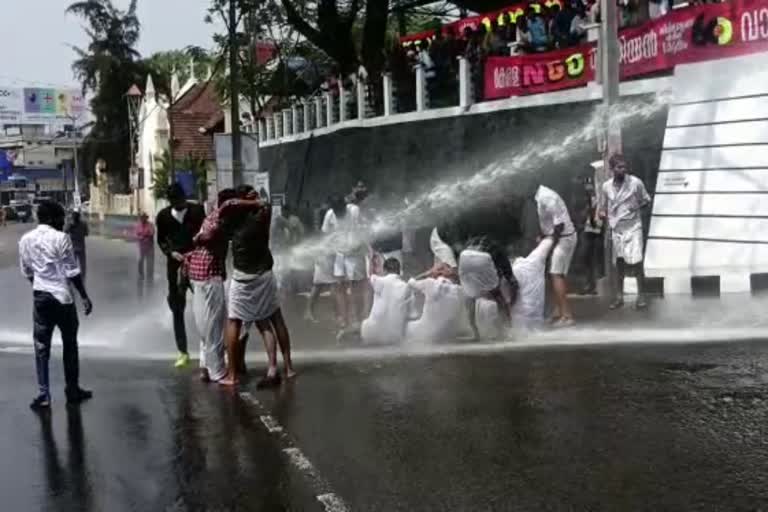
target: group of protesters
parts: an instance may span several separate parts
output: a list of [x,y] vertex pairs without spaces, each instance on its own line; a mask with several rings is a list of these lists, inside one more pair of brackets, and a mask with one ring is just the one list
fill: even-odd
[[[549,323],[555,327],[568,327],[576,322],[568,298],[567,276],[577,247],[578,231],[560,194],[540,184],[530,189],[530,199],[536,202],[539,235],[533,251],[514,254],[509,241],[510,225],[498,218],[499,206],[491,201],[463,205],[428,227],[429,262],[413,258],[413,234],[424,222],[408,226],[408,219],[402,220],[400,244],[389,245],[374,232],[372,220],[366,213],[367,188],[360,182],[347,196],[331,198],[321,212],[320,237],[309,250],[315,262],[305,319],[316,323],[316,304],[322,291],[333,291],[339,341],[358,335],[364,343],[431,342],[456,338],[469,331],[475,338],[507,336],[511,329],[538,329],[546,325],[547,279],[552,305]],[[255,326],[264,341],[269,366],[257,387],[274,387],[296,375],[291,362],[291,340],[281,309],[279,287],[285,287],[298,259],[293,252],[303,235],[300,220],[285,209],[274,223],[270,201],[248,186],[222,190],[207,215],[202,205],[187,200],[179,183],[167,189],[168,206],[157,214],[154,230],[144,215],[135,231],[141,250],[140,273],[151,271],[146,264],[153,234],[166,259],[167,299],[173,318],[173,330],[179,355],[174,365],[185,368],[190,362],[184,315],[188,291],[192,291],[194,316],[200,338],[201,379],[229,386],[236,385],[246,372],[245,355],[249,327]],[[77,403],[93,396],[79,386],[77,339],[78,321],[72,290],[80,292],[86,316],[93,309],[84,283],[86,229],[64,228],[64,210],[59,204],[44,202],[38,210],[39,227],[23,236],[19,243],[20,268],[34,289],[34,335],[39,392],[31,406],[39,410],[50,406],[48,367],[52,334],[56,327],[62,332],[68,401]],[[619,289],[609,308],[616,309],[624,305],[623,285],[626,274],[637,278],[637,309],[646,308],[643,268],[643,210],[651,202],[642,180],[628,173],[627,163],[620,154],[608,160],[613,177],[601,185],[599,194],[589,185],[582,234],[592,255],[605,226],[609,227],[613,259],[617,267]],[[271,237],[278,230],[277,245],[277,267],[271,249]],[[278,373],[277,347],[282,351],[284,372]],[[230,272],[226,261],[231,254]]]
[[[188,289],[193,292],[193,311],[200,338],[200,357],[201,379],[225,385],[236,385],[246,372],[245,355],[249,326],[254,325],[263,338],[268,360],[266,375],[258,382],[258,387],[275,387],[284,378],[290,379],[295,375],[291,360],[290,336],[281,311],[276,277],[273,272],[274,260],[270,249],[271,205],[249,186],[220,190],[216,204],[207,215],[201,205],[187,201],[181,185],[173,184],[167,190],[169,206],[159,212],[156,219],[157,243],[167,260],[168,304],[173,316],[173,329],[179,354],[175,366],[186,367],[190,362],[184,318]],[[283,376],[278,371],[277,346],[282,352],[284,367]],[[231,250],[232,274],[227,274],[227,258]]]
[[602,185],[599,195],[589,181],[584,218],[574,223],[565,202],[557,192],[538,183],[530,191],[530,199],[535,202],[538,218],[539,236],[531,252],[512,249],[510,225],[499,217],[499,204],[479,202],[447,215],[428,230],[430,259],[419,266],[409,265],[405,243],[411,230],[402,229],[402,243],[390,244],[372,229],[366,205],[367,189],[358,187],[346,197],[331,198],[322,214],[320,230],[323,243],[315,248],[313,282],[304,319],[317,323],[316,305],[321,292],[330,291],[333,298],[339,341],[358,336],[366,344],[439,341],[469,334],[476,338],[506,336],[509,329],[536,330],[548,325],[559,328],[573,325],[575,320],[568,296],[568,274],[579,245],[587,268],[586,284],[582,293],[595,294],[596,260],[602,250],[603,225],[610,227],[613,257],[619,273],[619,292],[610,305],[611,310],[624,305],[623,284],[625,274],[635,276],[638,282],[637,309],[646,308],[645,289],[642,270],[643,248],[642,211],[651,201],[641,179],[628,174],[624,157],[614,156],[610,163],[614,178]]

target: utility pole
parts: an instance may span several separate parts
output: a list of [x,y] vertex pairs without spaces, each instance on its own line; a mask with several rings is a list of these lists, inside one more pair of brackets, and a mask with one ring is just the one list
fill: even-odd
[[241,157],[241,148],[239,90],[239,86],[238,82],[239,76],[239,49],[237,29],[237,0],[229,0],[229,21],[228,25],[229,35],[229,54],[230,82],[229,86],[230,92],[231,136],[232,164],[232,182],[235,187],[243,184],[243,177]]
[[[604,164],[596,174],[596,190],[598,194],[602,194],[602,184],[612,177],[609,162],[611,155],[622,153],[621,127],[615,116],[615,109],[619,99],[620,63],[620,50],[618,36],[618,17],[617,4],[615,0],[601,0],[601,22],[599,43],[601,80],[602,84],[605,145],[603,156]],[[612,299],[617,293],[616,270],[613,264],[611,228],[606,221],[606,226],[604,238],[604,263],[606,280],[608,285],[606,291]]]

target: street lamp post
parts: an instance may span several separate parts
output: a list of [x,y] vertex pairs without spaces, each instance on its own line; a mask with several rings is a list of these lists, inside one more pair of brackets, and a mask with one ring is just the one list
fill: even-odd
[[126,93],[126,99],[128,108],[129,124],[130,152],[129,181],[133,196],[133,200],[131,206],[132,214],[134,209],[138,212],[139,206],[139,182],[137,160],[138,136],[140,128],[139,114],[142,100],[142,95],[140,90],[136,84],[133,84]]

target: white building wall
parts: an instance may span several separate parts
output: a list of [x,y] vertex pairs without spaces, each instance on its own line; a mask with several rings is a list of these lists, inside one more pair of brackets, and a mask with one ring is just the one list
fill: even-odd
[[669,111],[646,253],[646,274],[651,277],[663,277],[665,293],[691,293],[693,277],[719,276],[721,292],[749,292],[752,273],[768,273],[768,53],[748,56],[676,67],[673,85],[674,102]]

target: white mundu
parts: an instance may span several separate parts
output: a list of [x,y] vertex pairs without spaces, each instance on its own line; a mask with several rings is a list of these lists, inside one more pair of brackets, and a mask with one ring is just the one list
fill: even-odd
[[431,342],[454,338],[459,335],[464,315],[463,299],[460,286],[443,277],[416,280],[412,279],[407,283],[412,289],[422,293],[425,297],[423,312],[420,319],[408,323],[406,327],[406,340],[410,342]]
[[546,283],[546,262],[553,243],[552,238],[545,238],[539,244],[526,258],[518,257],[512,263],[512,270],[518,284],[518,295],[512,310],[512,324],[514,328],[531,328],[536,327],[542,323],[544,318]]
[[364,343],[375,344],[396,343],[402,341],[413,295],[408,285],[397,274],[388,274],[384,276],[373,275],[369,278],[374,292],[372,309],[368,318],[361,324],[361,336]]
[[641,210],[651,199],[642,181],[637,177],[627,174],[624,180],[618,184],[614,179],[609,180],[602,184],[601,209],[606,212],[609,225],[612,230],[613,254],[614,261],[620,258],[630,265],[640,263],[643,259],[643,240]]

